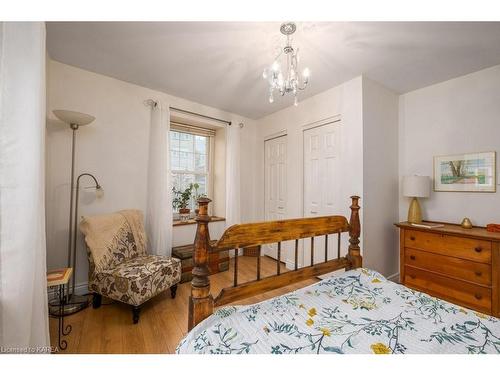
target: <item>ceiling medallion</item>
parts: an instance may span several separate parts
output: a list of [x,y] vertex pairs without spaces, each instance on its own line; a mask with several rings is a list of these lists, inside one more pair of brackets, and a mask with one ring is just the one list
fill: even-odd
[[294,94],[294,105],[298,106],[298,91],[304,90],[309,83],[310,73],[309,69],[305,68],[300,76],[298,72],[299,52],[298,48],[294,49],[291,36],[296,30],[296,23],[288,22],[282,24],[280,28],[281,33],[286,36],[286,44],[274,60],[270,67],[266,68],[263,73],[263,78],[267,80],[269,84],[269,102],[273,104],[275,89],[282,96],[288,93]]

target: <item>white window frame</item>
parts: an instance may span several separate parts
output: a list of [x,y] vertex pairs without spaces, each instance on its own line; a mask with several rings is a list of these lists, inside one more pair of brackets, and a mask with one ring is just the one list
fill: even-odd
[[[193,171],[177,170],[172,169],[170,164],[170,173],[175,174],[198,175],[206,176],[207,180],[207,197],[213,197],[214,175],[214,169],[213,167],[215,159],[214,146],[215,148],[215,130],[176,122],[170,122],[170,131],[173,131],[186,134],[204,136],[208,138],[207,153],[207,170],[205,173],[201,173]],[[174,219],[178,219],[179,214],[177,212],[173,212]],[[211,205],[209,207],[209,215],[212,211]],[[190,213],[193,218],[194,216],[194,211]],[[169,145],[169,152],[171,151],[171,147]],[[170,132],[169,133],[170,138]]]

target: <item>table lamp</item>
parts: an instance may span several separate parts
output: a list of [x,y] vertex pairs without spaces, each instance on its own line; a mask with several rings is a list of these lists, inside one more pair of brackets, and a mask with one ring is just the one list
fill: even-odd
[[416,175],[412,176],[407,176],[403,177],[403,196],[412,198],[409,208],[408,215],[408,222],[413,223],[421,223],[422,219],[421,209],[417,198],[421,197],[422,198],[429,197],[430,193],[430,177],[426,176],[419,176]]

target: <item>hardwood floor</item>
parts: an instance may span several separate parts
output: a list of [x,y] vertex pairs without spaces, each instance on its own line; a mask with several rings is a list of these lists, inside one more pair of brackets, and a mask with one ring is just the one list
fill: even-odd
[[[88,308],[64,319],[72,326],[72,333],[66,337],[68,344],[67,350],[60,353],[173,353],[178,343],[187,332],[188,299],[190,292],[190,283],[184,283],[179,285],[176,298],[172,299],[168,291],[150,300],[142,307],[139,324],[132,324],[131,306],[111,301],[104,298],[102,306],[98,309]],[[319,280],[313,278],[254,297],[239,301],[235,304],[252,304],[311,284]],[[256,279],[256,257],[240,256],[238,281],[241,283]],[[232,285],[233,267],[231,263],[229,271],[216,274],[210,277],[212,294],[216,296],[223,287]],[[261,257],[261,273],[262,277],[276,274],[276,261],[268,257]],[[51,343],[57,343],[57,320],[50,318]],[[288,271],[282,263],[281,273]]]

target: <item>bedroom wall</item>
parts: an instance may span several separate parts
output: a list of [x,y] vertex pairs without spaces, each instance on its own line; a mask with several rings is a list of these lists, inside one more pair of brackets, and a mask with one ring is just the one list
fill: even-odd
[[[349,215],[350,196],[356,194],[362,197],[361,204],[363,206],[363,150],[362,119],[362,78],[359,77],[307,99],[301,101],[297,107],[291,106],[258,120],[258,140],[256,144],[258,151],[255,156],[258,160],[259,172],[256,176],[257,180],[257,200],[259,219],[264,220],[264,140],[269,136],[285,130],[288,138],[287,157],[287,218],[303,217],[303,127],[307,125],[333,117],[340,116],[341,120],[341,158],[343,182],[339,195],[340,214]],[[345,243],[342,251],[346,251]],[[360,215],[364,215],[363,209]]]
[[[259,120],[258,123],[259,135],[257,144],[260,169],[258,176],[258,200],[260,217],[264,220],[264,140],[271,135],[286,131],[288,139],[287,200],[287,217],[303,217],[303,134],[304,126],[333,117],[340,118],[341,175],[343,179],[339,191],[339,213],[349,217],[350,195],[356,194],[360,196],[362,229],[361,246],[365,266],[376,270],[387,276],[393,276],[398,270],[398,247],[397,232],[392,224],[398,220],[398,95],[375,82],[361,76],[300,102],[297,107],[291,106]],[[347,250],[347,236],[343,244],[343,255]]]
[[[245,125],[241,132],[241,168],[246,171],[241,176],[242,195],[241,212],[243,221],[251,221],[255,218],[253,189],[254,177],[253,140],[256,136],[255,122],[235,114],[228,113],[159,92],[49,60],[47,84],[47,117],[46,168],[47,263],[48,269],[66,265],[67,247],[67,227],[69,212],[69,187],[71,156],[71,130],[52,115],[52,109],[70,109],[94,115],[96,119],[90,126],[79,128],[77,136],[77,152],[75,174],[86,171],[96,175],[105,190],[103,199],[96,200],[93,193],[84,191],[81,195],[79,215],[86,215],[110,212],[126,208],[138,208],[144,210],[146,205],[146,182],[150,110],[142,102],[149,98],[156,99],[175,107],[215,117],[227,119],[237,124],[242,121]],[[78,237],[78,257],[77,284],[87,283],[87,261],[82,239]],[[195,225],[174,228],[173,245],[190,243],[194,238]],[[213,237],[219,236],[224,228],[224,223],[213,223]],[[90,184],[82,180],[85,187]]]
[[[500,112],[500,65],[492,67],[399,96],[399,153],[400,163],[399,167],[400,185],[403,176],[415,174],[433,176],[433,156],[483,151],[500,151],[500,128],[499,124]],[[463,217],[468,216],[475,225],[484,225],[491,222],[500,222],[499,208],[500,203],[499,193],[482,193],[432,192],[430,198],[421,200],[424,219],[459,223]],[[409,200],[400,195],[400,203],[399,216],[400,220],[406,220]],[[497,157],[497,175],[499,170]]]
[[[97,118],[94,124],[78,131],[76,172],[88,171],[96,174],[106,191],[102,200],[93,200],[93,194],[82,193],[80,208],[81,215],[113,211],[128,207],[145,208],[146,149],[148,140],[149,110],[141,101],[148,98],[159,99],[172,105],[216,117],[228,118],[236,123],[244,122],[241,139],[241,204],[243,221],[261,220],[264,216],[264,139],[285,129],[288,135],[288,198],[287,217],[302,217],[302,127],[337,115],[341,120],[341,137],[344,181],[340,195],[345,202],[342,214],[349,215],[348,196],[355,193],[361,196],[363,232],[362,244],[365,266],[376,269],[388,277],[398,270],[397,233],[392,226],[393,221],[405,220],[409,201],[398,193],[402,176],[412,174],[432,175],[432,157],[438,155],[465,152],[500,150],[500,128],[497,124],[500,113],[500,65],[398,96],[382,86],[364,77],[359,77],[303,101],[296,107],[292,106],[256,121],[251,120],[169,95],[49,60],[47,64],[47,114],[47,218],[48,268],[63,266],[66,261],[70,155],[71,132],[51,115],[52,109],[65,108],[94,114]],[[498,193],[454,193],[432,192],[430,199],[421,200],[425,217],[434,220],[458,222],[466,215],[479,225],[500,220],[494,208],[500,204]],[[79,245],[77,283],[86,282],[87,264],[84,248]],[[174,244],[185,243],[193,237],[195,227],[174,228]],[[225,227],[214,222],[213,236],[220,234]]]
[[363,76],[363,185],[364,199],[363,203],[364,213],[363,223],[364,231],[364,264],[370,268],[377,270],[386,276],[392,276],[398,273],[399,263],[398,233],[393,223],[398,221],[399,210],[398,201],[398,95],[385,87]]

